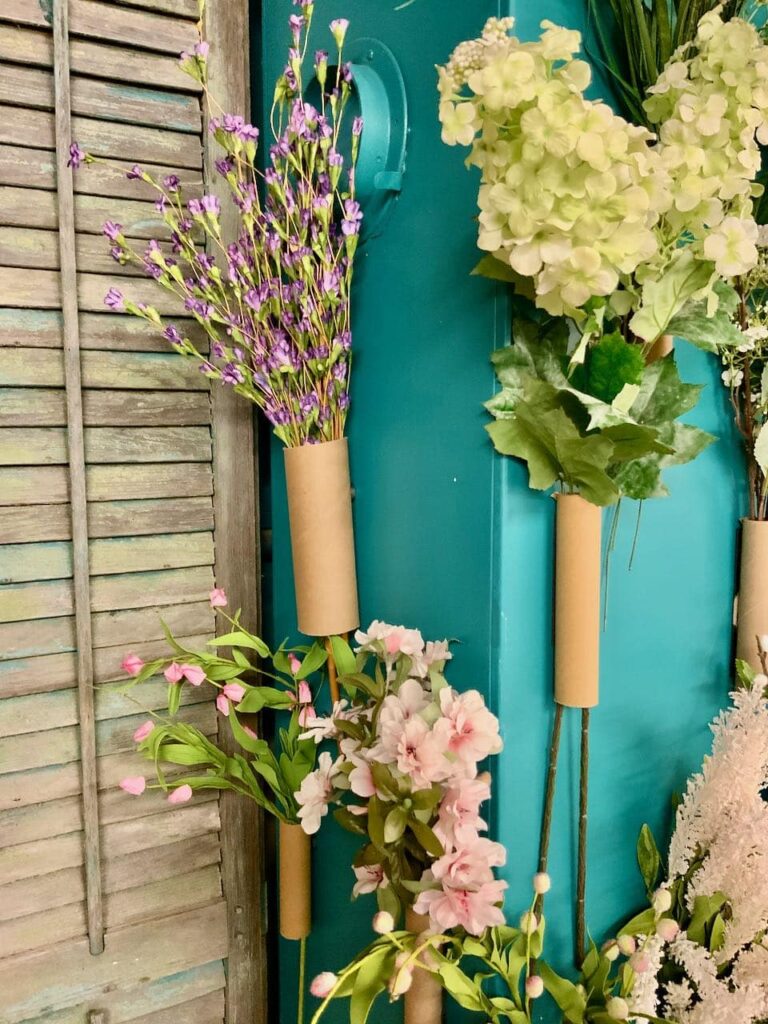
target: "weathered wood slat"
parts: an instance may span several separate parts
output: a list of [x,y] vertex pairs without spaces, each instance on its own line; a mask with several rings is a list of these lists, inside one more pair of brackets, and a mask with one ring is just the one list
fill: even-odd
[[[129,538],[113,538],[90,541],[90,569],[93,576],[118,573],[155,571],[213,564],[213,535],[207,531],[194,534],[178,533]],[[69,578],[72,574],[71,547],[67,542],[51,542],[36,544],[0,544],[0,584]]]
[[[22,268],[55,270],[59,268],[58,237],[57,232],[39,229],[15,227],[0,227],[0,266]],[[76,238],[76,252],[79,271],[111,275],[115,285],[120,288],[122,279],[134,277],[146,278],[143,268],[134,263],[118,264],[112,259],[106,240],[100,236],[88,234],[78,234]],[[133,241],[139,252],[144,250],[146,241]],[[170,244],[166,242],[160,246],[170,252]]]
[[159,966],[169,975],[219,959],[227,954],[226,908],[223,899],[210,906],[183,913],[162,921],[147,922],[108,932],[105,957],[91,958],[85,941],[69,945],[64,949],[46,950],[9,959],[0,965],[0,990],[10,993],[5,1012],[8,1024],[21,1024],[35,1015],[95,1002],[105,990],[127,989],[156,974]]
[[[208,391],[208,381],[199,371],[196,365],[172,352],[106,352],[86,351],[81,354],[81,369],[84,389],[108,388],[154,390],[187,390]],[[64,383],[62,353],[54,349],[0,348],[0,387],[62,387]],[[128,317],[114,318],[124,322]]]
[[[73,117],[73,134],[83,148],[95,155],[123,160],[130,164],[146,161],[199,170],[202,164],[201,142],[197,136],[185,133],[167,132],[159,129],[124,125],[119,123],[81,117]],[[23,146],[35,145],[46,150],[54,149],[53,115],[46,111],[3,105],[0,109],[0,143]]]
[[[130,855],[144,849],[157,849],[176,842],[217,831],[220,825],[217,799],[209,797],[176,809],[169,808],[162,793],[151,793],[152,800],[147,802],[156,813],[142,813],[140,798],[132,798],[133,813],[141,816],[104,822],[100,833],[106,859]],[[39,818],[42,811],[43,818],[15,831],[17,838],[24,834],[37,835],[35,839],[0,847],[0,878],[6,883],[82,865],[82,846],[77,805],[79,800],[52,801],[66,806],[66,810],[42,805],[29,809]],[[24,818],[19,812],[7,812],[2,819]],[[51,828],[61,830],[57,836],[51,836]],[[104,800],[100,797],[100,806],[104,811]],[[50,813],[59,814],[51,820]]]
[[[111,990],[103,993],[95,1000],[107,1016],[109,1024],[141,1024],[142,1020],[155,1024],[162,1019],[159,1015],[164,1014],[163,1024],[180,1024],[180,1020],[186,1024],[189,1020],[187,1013],[205,996],[214,996],[221,1001],[225,980],[223,965],[220,961],[216,962],[143,984],[138,988]],[[59,1011],[29,1020],[24,1024],[83,1024],[82,1008],[72,1008]],[[219,1024],[224,1016],[221,1011],[217,1016],[196,1020],[193,1024]]]
[[[210,865],[193,872],[148,883],[126,891],[118,891],[106,896],[103,902],[105,923],[108,928],[116,928],[174,914],[200,906],[208,905],[219,899],[221,894],[219,865]],[[11,956],[81,936],[86,933],[86,911],[84,903],[75,903],[0,922],[0,956]]]
[[[0,751],[0,774],[64,763],[79,759],[80,753],[79,730],[75,727],[65,727],[61,729],[5,738]],[[100,753],[109,753],[131,748],[133,744],[132,736],[134,731],[146,718],[146,714],[103,721],[97,727],[97,746]],[[192,707],[185,715],[185,720],[205,731],[210,731],[216,719],[215,707],[210,703]]]
[[[86,390],[83,394],[83,413],[85,426],[175,426],[208,425],[211,419],[209,398],[205,392],[157,391],[126,391]],[[31,388],[0,388],[0,427],[21,427],[30,423],[40,426],[66,426],[66,413],[62,390],[55,389]]]
[[[102,81],[83,77],[73,77],[71,81],[71,99],[73,112],[78,115],[102,118],[106,120],[164,128],[185,132],[199,132],[201,128],[200,106],[196,96],[123,83]],[[53,76],[48,71],[6,63],[0,81],[0,102],[11,105],[17,104],[48,110],[54,109]]]
[[[157,606],[166,603],[192,603],[204,600],[213,587],[213,575],[210,565],[150,572],[134,572],[92,577],[91,582],[91,608],[95,612]],[[49,580],[0,586],[0,622],[10,622],[57,617],[72,614],[74,610],[72,581],[68,580]]]
[[[104,222],[109,219],[123,224],[125,236],[148,239],[169,239],[170,230],[152,203],[124,198],[112,199],[100,196],[77,194],[75,198],[75,211],[77,231],[101,235]],[[55,193],[40,189],[0,186],[0,225],[55,230],[58,226],[58,218],[55,205]],[[7,294],[2,300],[4,306],[15,305]],[[49,308],[43,301],[31,308]]]
[[[12,697],[50,692],[75,686],[77,681],[75,661],[70,651],[59,654],[51,654],[0,662],[0,697]],[[122,644],[114,647],[98,648],[94,655],[95,682],[101,683],[124,679],[121,663],[127,648]],[[168,649],[164,638],[137,642],[134,636],[130,643],[131,651],[146,661],[165,655]],[[178,637],[179,643],[187,649],[194,650],[202,648],[212,636],[208,632]]]
[[[80,319],[81,350],[97,349],[109,351],[152,352],[175,355],[158,329],[141,319],[130,316],[119,317],[104,313],[82,313]],[[0,309],[0,348],[55,349],[62,347],[61,313],[55,310],[46,310]],[[195,342],[200,351],[207,351],[207,343],[198,325],[193,321],[176,318],[176,323],[180,331]],[[126,386],[121,379],[120,387]]]
[[[130,82],[152,82],[158,87],[196,93],[200,91],[199,85],[181,70],[177,58],[80,39],[70,39],[70,64],[73,72]],[[47,32],[8,24],[0,24],[0,61],[50,68],[53,62],[51,34]],[[166,0],[173,5],[178,0]]]
[[[196,31],[193,22],[163,15],[132,10],[114,4],[90,0],[70,0],[70,35],[125,44],[131,47],[139,47],[154,51],[176,54],[185,49],[191,49],[196,41]],[[38,3],[31,4],[24,0],[4,0],[0,13],[0,20],[44,29],[48,27],[44,10]]]
[[[0,703],[0,737],[21,735],[78,724],[76,695],[72,689],[63,689],[49,693],[15,697],[8,697]],[[146,682],[132,690],[123,693],[113,686],[96,686],[95,691],[95,716],[97,721],[133,716],[158,710],[162,715],[167,704],[168,694],[168,685],[163,678]],[[181,695],[183,707],[212,700],[212,690],[210,686],[201,687],[183,686]],[[45,793],[45,800],[50,797]]]
[[[93,499],[90,512],[93,521],[101,523],[101,533],[92,535],[104,536],[105,523],[114,518],[113,512],[99,510],[97,503],[111,497],[119,500],[172,497],[184,498],[206,496],[212,493],[211,467],[203,463],[168,463],[170,464],[104,465],[89,466],[86,470],[88,493]],[[68,502],[68,489],[64,470],[60,467],[27,467],[23,468],[0,468],[0,506],[51,505]],[[46,536],[27,536],[22,529],[22,537],[4,533],[14,524],[14,534],[22,524],[15,515],[3,519],[0,511],[0,534],[5,542],[22,539],[66,539],[69,535],[66,529],[61,534],[61,525],[54,516],[41,523],[35,522],[35,532]],[[157,528],[135,532],[160,532],[168,527],[158,520]],[[189,529],[190,514],[182,512],[182,518]],[[205,506],[201,504],[195,507],[198,520]],[[209,529],[212,517],[209,513],[206,526],[192,528]],[[131,534],[130,530],[120,529],[116,535]],[[180,528],[174,523],[175,531]]]
[[160,13],[165,13],[194,20],[198,18],[198,5],[197,0],[121,0],[127,6],[142,8]]
[[[210,457],[210,431],[203,427],[158,427],[134,428],[90,427],[85,430],[85,444],[86,458],[90,464],[149,462],[208,461]],[[0,434],[0,465],[52,465],[67,463],[66,430],[59,428],[6,428]]]
[[[162,858],[153,850],[139,852],[128,857],[119,857],[104,864],[104,893],[113,893],[196,871],[219,863],[220,855],[217,837],[212,834],[197,839],[185,840],[165,848]],[[79,868],[69,868],[32,879],[25,879],[0,887],[0,920],[10,920],[48,909],[79,903],[84,897],[82,874]]]
[[[0,302],[5,306],[14,306],[24,308],[61,308],[61,285],[58,272],[49,270],[33,270],[15,267],[0,267]],[[151,280],[137,277],[120,280],[120,289],[127,300],[152,305],[162,314],[176,316],[182,312],[183,305],[180,299]],[[79,273],[77,277],[77,293],[80,308],[95,311],[101,310],[105,307],[104,296],[116,283],[114,275]]]
[[139,1018],[133,1018],[134,1024],[177,1024],[180,1013],[186,1024],[221,1024],[225,1013],[225,992],[223,989],[187,1003],[182,1006],[146,1015]]
[[[213,615],[208,602],[196,604],[163,606],[159,608],[100,613],[94,615],[94,647],[115,647],[121,644],[126,646],[162,638],[161,618],[175,635],[191,635],[210,632],[213,628]],[[71,617],[32,622],[0,625],[0,663],[41,655],[74,651],[74,633]]]

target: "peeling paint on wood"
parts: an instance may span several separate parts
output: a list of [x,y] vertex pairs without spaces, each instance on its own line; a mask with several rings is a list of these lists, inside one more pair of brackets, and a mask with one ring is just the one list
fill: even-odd
[[[208,502],[194,505],[198,519],[207,511],[203,526],[191,525],[191,506],[184,504],[184,499],[212,495],[212,478],[210,465],[203,463],[169,463],[170,464],[97,465],[86,468],[88,492],[93,499],[90,512],[95,528],[102,531],[91,536],[105,536],[103,524],[107,518],[98,505],[110,496],[119,500],[176,497],[181,501],[181,519],[187,523],[185,529],[212,529],[212,511]],[[0,506],[53,505],[68,502],[68,487],[64,470],[60,467],[0,468]],[[66,529],[62,532],[54,510],[49,510],[51,517],[43,524],[38,524],[36,512],[34,518],[37,536],[18,535],[21,512],[5,517],[0,510],[0,526],[9,529],[12,520],[15,524],[15,535],[2,533],[5,541],[66,539],[69,535]],[[156,528],[138,530],[137,533],[160,532],[168,526],[158,520]],[[135,505],[141,515],[150,511],[144,505]],[[174,531],[179,529],[178,516],[174,515]],[[115,535],[122,535],[126,531],[120,528]]]
[[[169,239],[170,229],[152,203],[129,199],[111,200],[104,197],[79,194],[75,198],[76,220],[77,230],[100,235],[104,220],[117,219],[124,227],[126,235],[147,239]],[[43,229],[56,229],[58,224],[54,193],[43,190],[2,186],[0,190],[0,225],[28,227]],[[45,303],[30,304],[48,308]],[[2,299],[4,305],[11,305],[7,299]],[[161,290],[155,287],[156,294],[161,295]]]
[[[101,388],[140,389],[187,390],[208,391],[208,382],[192,362],[170,352],[102,352],[88,351],[81,354],[83,388]],[[0,386],[62,387],[64,380],[62,354],[56,349],[0,348]],[[121,325],[127,317],[112,317]]]
[[[14,267],[0,267],[0,303],[8,307],[13,303],[22,308],[61,308],[61,286],[58,273],[50,270],[32,270]],[[138,303],[152,304],[161,314],[174,316],[182,312],[183,306],[178,297],[161,289],[151,280],[137,277],[124,279],[120,287],[126,299]],[[97,311],[104,308],[104,298],[108,290],[116,284],[114,276],[88,273],[78,273],[77,278],[78,303],[83,310]],[[146,230],[149,236],[155,236],[152,227],[133,225],[138,234]],[[3,193],[17,190],[0,188],[0,217],[2,217]]]
[[[210,402],[206,392],[131,391],[85,390],[83,394],[83,418],[86,426],[176,426],[209,425],[211,418]],[[30,423],[40,426],[66,426],[66,408],[61,390],[38,388],[0,388],[0,427],[21,427]]]
[[[157,328],[136,317],[117,317],[109,313],[81,313],[80,322],[81,350],[99,349],[108,352],[123,350],[130,352],[156,352],[174,356],[167,342]],[[0,309],[0,348],[29,348],[58,349],[62,347],[61,313],[57,310],[22,309]],[[192,320],[176,318],[176,323],[180,331],[196,343],[200,351],[208,351],[199,326]],[[180,374],[184,377],[184,367],[177,362]]]
[[[131,428],[92,427],[85,430],[86,458],[90,464],[97,464],[196,461],[209,462],[211,454],[210,430],[203,427]],[[67,463],[66,432],[63,428],[6,428],[0,432],[0,465],[53,465]]]

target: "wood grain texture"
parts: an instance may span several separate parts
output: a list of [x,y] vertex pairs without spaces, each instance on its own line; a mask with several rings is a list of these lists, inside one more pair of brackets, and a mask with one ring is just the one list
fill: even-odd
[[[137,10],[132,10],[110,3],[91,0],[70,0],[69,31],[72,36],[126,44],[130,47],[137,47],[177,55],[181,50],[192,48],[197,40],[193,21]],[[37,3],[30,3],[26,0],[4,0],[0,13],[0,21],[46,29],[48,25],[43,7]]]
[[[200,106],[196,96],[133,84],[73,76],[71,80],[71,107],[74,114],[107,120],[162,128],[176,131],[199,133],[201,128]],[[8,63],[0,77],[0,102],[11,105],[17,104],[51,111],[54,107],[53,75],[45,70]]]
[[[70,39],[70,67],[73,72],[133,83],[150,82],[159,87],[198,94],[201,86],[179,68],[178,58],[81,39]],[[8,24],[0,24],[0,60],[39,67],[50,68],[53,62],[52,39],[49,32]],[[177,0],[168,0],[172,5]]]
[[[103,522],[99,536],[104,536],[103,527],[105,517],[98,512],[97,503],[111,497],[118,499],[168,498],[177,496],[181,499],[212,494],[212,470],[207,463],[176,463],[170,464],[101,465],[86,467],[87,490],[93,500],[89,513],[96,522]],[[53,505],[67,502],[69,493],[65,470],[61,467],[0,468],[0,506]],[[58,539],[69,536],[66,529],[63,534],[25,539]],[[207,526],[201,528],[212,528],[212,511],[208,502]],[[166,527],[158,521],[158,528],[139,532],[161,532]],[[14,538],[3,534],[4,540],[10,542]],[[189,520],[189,514],[182,512],[182,519]],[[10,526],[10,518],[4,521],[5,528]],[[197,510],[205,509],[205,503],[201,503]],[[56,522],[52,518],[49,527]]]
[[116,929],[107,935],[105,956],[94,959],[89,956],[85,941],[73,943],[63,949],[45,950],[0,961],[0,991],[10,993],[4,1011],[8,1024],[21,1024],[35,1015],[84,1004],[93,1005],[106,989],[125,990],[156,974],[159,967],[167,976],[223,957],[227,946],[226,907],[224,901],[183,913],[170,918]]
[[[47,230],[18,227],[0,227],[0,266],[36,269],[59,269],[59,257],[56,232]],[[83,272],[106,274],[113,278],[115,286],[119,288],[123,279],[133,277],[146,278],[143,268],[133,263],[118,264],[112,259],[106,240],[100,236],[88,234],[77,234],[75,243],[78,268]],[[143,252],[147,242],[132,239],[130,243]],[[160,243],[166,254],[170,253],[170,243]]]
[[177,17],[190,19],[194,21],[198,18],[198,5],[197,0],[121,0],[125,5],[162,13],[172,14]]
[[[255,464],[255,431],[252,405],[217,387],[212,390],[214,447],[214,502],[217,538],[215,571],[218,586],[226,588],[231,605],[242,609],[243,623],[258,631],[260,620],[257,478]],[[226,1024],[266,1024],[268,1012],[265,875],[263,815],[254,802],[238,799],[234,794],[223,794],[221,802],[224,891],[229,911],[229,949]],[[249,24],[247,0],[206,5],[204,35],[210,42],[209,89],[216,102],[224,109],[249,114]],[[213,167],[217,154],[212,144],[205,149],[205,179],[208,187],[222,198],[222,238],[226,242],[238,237],[238,214],[225,195],[226,187]],[[235,745],[229,730],[223,730],[219,740],[227,751]]]
[[[7,267],[0,267],[0,301],[4,306],[57,309],[62,308],[62,288],[57,271]],[[126,278],[119,282],[121,291],[126,301],[151,305],[162,314],[173,316],[182,314],[183,304],[177,296],[159,287],[151,280],[139,277]],[[86,273],[77,273],[73,291],[80,308],[90,311],[100,311],[105,307],[104,297],[116,283],[114,275]],[[0,189],[0,208],[2,205],[2,193],[9,190]]]
[[[133,428],[91,427],[84,430],[85,456],[90,464],[209,461],[211,443],[209,429],[202,427],[161,427]],[[0,435],[0,465],[47,465],[66,464],[69,460],[67,448],[68,431],[61,428],[6,428]]]
[[[154,1018],[146,1016],[154,1014],[177,1014],[172,1018],[165,1017],[169,1024],[180,1024],[180,1020],[186,1023],[188,1008],[204,997],[215,996],[223,1007],[223,991],[225,980],[223,964],[220,960],[166,977],[151,981],[137,988],[123,989],[112,989],[99,995],[95,1000],[108,1018],[108,1024],[125,1024]],[[61,1010],[30,1020],[24,1024],[82,1024],[82,1007]],[[223,1017],[223,1012],[209,1020],[219,1023]],[[197,1024],[210,1024],[205,1020]]]
[[[157,328],[138,318],[129,316],[117,317],[109,313],[81,313],[80,322],[81,351],[96,349],[109,351],[152,352],[173,355],[166,340]],[[62,347],[61,311],[49,310],[9,308],[0,310],[0,348],[57,349]],[[176,317],[176,325],[183,334],[193,340],[200,351],[208,351],[203,335],[196,322]],[[179,374],[184,377],[184,368],[179,365]],[[121,379],[120,386],[125,386]]]
[[[195,364],[171,352],[108,352],[86,351],[81,353],[81,368],[83,387],[87,389],[106,388],[153,390],[195,390],[208,393],[208,383]],[[62,387],[64,383],[63,354],[55,349],[20,348],[0,348],[0,387]],[[114,318],[120,325],[128,320],[127,316]]]
[[[206,392],[130,391],[85,390],[83,394],[83,417],[85,426],[174,426],[207,425],[211,419],[210,401]],[[66,426],[66,407],[62,392],[57,389],[33,388],[0,388],[0,427],[21,427],[32,422],[39,426]]]

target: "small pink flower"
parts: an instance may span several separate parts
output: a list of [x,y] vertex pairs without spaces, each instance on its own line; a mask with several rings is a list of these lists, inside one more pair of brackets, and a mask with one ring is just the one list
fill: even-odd
[[303,704],[311,704],[312,700],[312,693],[309,684],[305,681],[300,681],[298,687],[298,703]]
[[256,732],[252,728],[247,725],[243,725],[242,728],[245,733],[251,738],[258,741],[258,736]]
[[119,787],[129,794],[137,796],[142,794],[146,788],[146,779],[141,775],[136,777],[127,777],[120,781]]
[[380,911],[373,915],[372,924],[373,931],[378,934],[383,935],[391,933],[395,927],[395,921],[391,913],[387,911]]
[[169,684],[175,684],[180,682],[184,674],[181,666],[177,662],[173,662],[164,670],[164,676]]
[[316,716],[316,711],[313,705],[310,704],[301,706],[298,716],[298,723],[302,728],[306,728],[309,724],[315,720]]
[[216,707],[221,714],[225,716],[229,716],[230,708],[230,703],[227,697],[224,693],[220,693],[216,698]]
[[679,923],[671,918],[663,918],[656,924],[656,932],[659,937],[666,942],[671,942],[675,940],[679,934],[680,928]]
[[531,975],[526,979],[525,986],[526,995],[531,999],[537,999],[544,993],[544,984],[542,978],[537,975]]
[[154,721],[148,720],[137,728],[133,734],[133,740],[138,743],[147,738],[154,728]]
[[236,704],[240,702],[245,695],[246,691],[244,686],[238,683],[228,683],[223,688],[222,693],[231,701]]
[[649,956],[640,950],[630,957],[629,962],[632,969],[638,974],[647,973],[651,968],[651,961]]
[[288,655],[288,660],[291,672],[295,675],[299,672],[302,662],[295,654],[292,653]]
[[123,659],[121,665],[122,669],[129,675],[136,676],[140,673],[144,666],[143,660],[134,654],[128,653]]
[[193,794],[192,788],[187,783],[177,788],[170,793],[167,799],[169,804],[181,804],[187,802],[192,798]]
[[201,667],[187,664],[182,664],[180,668],[183,675],[192,686],[200,686],[206,677],[205,672]]
[[338,980],[337,975],[331,972],[322,972],[313,979],[310,984],[310,993],[317,998],[323,999],[327,997],[333,989]]
[[224,589],[220,588],[214,588],[210,593],[209,598],[211,607],[216,608],[225,607],[227,604],[227,596]]
[[353,897],[374,892],[379,888],[386,888],[388,881],[380,864],[364,865],[352,868],[357,880],[353,887],[352,893]]
[[507,883],[501,880],[495,880],[481,885],[475,890],[456,888],[447,885],[441,890],[430,889],[420,893],[414,904],[414,911],[418,914],[429,914],[431,926],[437,931],[441,932],[460,926],[472,935],[479,935],[488,927],[493,927],[504,923],[504,914],[498,905],[502,902]]

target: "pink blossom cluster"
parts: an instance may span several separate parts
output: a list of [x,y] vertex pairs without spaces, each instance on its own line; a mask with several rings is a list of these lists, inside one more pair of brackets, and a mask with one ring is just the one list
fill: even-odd
[[[329,718],[314,718],[307,723],[306,737],[337,742],[338,756],[322,753],[316,770],[305,778],[296,796],[303,828],[311,835],[317,831],[331,804],[341,804],[370,829],[373,812],[385,816],[385,845],[396,845],[415,816],[413,835],[418,842],[422,825],[431,832],[441,853],[422,851],[420,888],[412,905],[416,913],[429,915],[431,928],[441,932],[458,926],[475,935],[504,921],[501,906],[506,883],[494,877],[494,869],[505,863],[505,848],[480,834],[488,828],[480,813],[481,805],[490,798],[490,777],[478,770],[483,759],[502,750],[498,722],[476,689],[459,693],[448,684],[442,672],[450,656],[447,641],[425,643],[419,631],[374,620],[366,632],[358,631],[356,654],[374,656],[376,668],[373,678],[385,681],[381,697],[364,695],[336,703]],[[385,890],[392,882],[385,863],[387,850],[381,850],[381,862],[373,864],[371,855],[355,867],[354,895]],[[435,799],[414,800],[415,795],[429,791]],[[383,785],[377,766],[386,768],[387,786]]]

